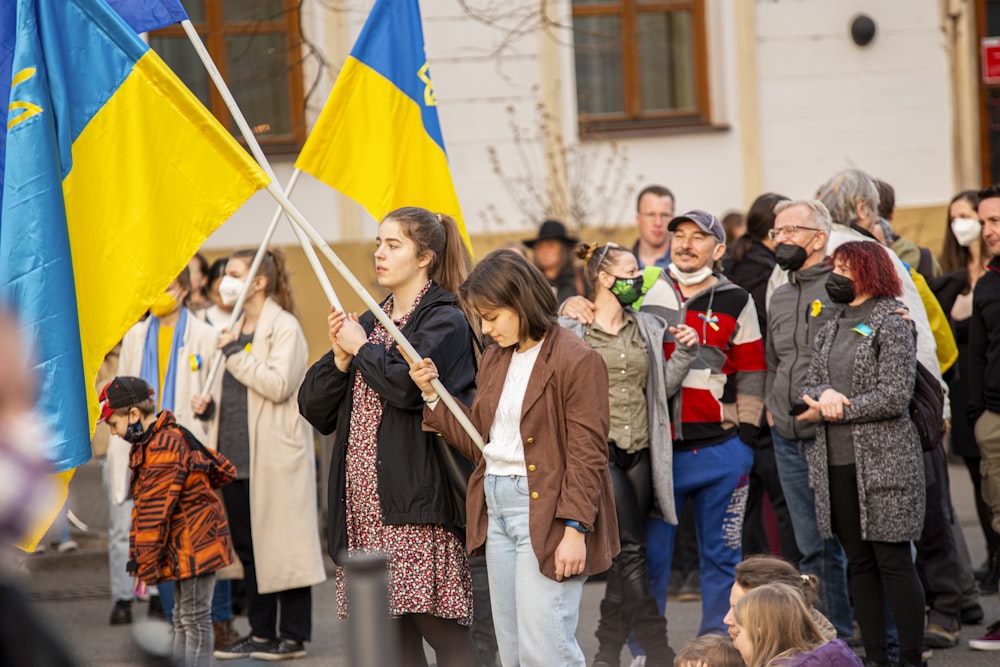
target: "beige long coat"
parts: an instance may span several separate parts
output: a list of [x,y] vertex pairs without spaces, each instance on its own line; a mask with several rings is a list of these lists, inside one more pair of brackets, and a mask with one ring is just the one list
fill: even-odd
[[[247,403],[250,461],[250,511],[258,589],[261,594],[315,585],[326,579],[319,538],[315,460],[313,440],[307,424],[299,415],[297,393],[307,368],[307,344],[297,319],[269,298],[262,309],[249,351],[239,351],[226,359],[225,369],[248,388]],[[221,387],[221,372],[216,385]]]
[[[189,313],[181,347],[178,354],[179,361],[175,377],[174,399],[175,405],[173,412],[177,422],[192,432],[202,444],[211,449],[216,449],[218,433],[218,410],[210,420],[196,419],[191,406],[191,397],[202,392],[216,348],[218,334],[214,328]],[[142,361],[146,338],[151,322],[151,317],[132,326],[123,339],[118,362],[117,375],[138,377],[141,373]],[[191,362],[192,355],[198,355],[201,361],[196,369]]]

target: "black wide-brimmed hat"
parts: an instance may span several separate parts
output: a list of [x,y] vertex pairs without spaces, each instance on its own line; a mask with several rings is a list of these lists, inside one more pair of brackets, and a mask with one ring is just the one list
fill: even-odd
[[523,240],[524,245],[530,248],[534,248],[535,244],[539,241],[548,240],[558,240],[568,244],[575,244],[579,242],[579,239],[568,235],[567,230],[564,224],[558,221],[549,219],[544,221],[540,227],[537,238]]

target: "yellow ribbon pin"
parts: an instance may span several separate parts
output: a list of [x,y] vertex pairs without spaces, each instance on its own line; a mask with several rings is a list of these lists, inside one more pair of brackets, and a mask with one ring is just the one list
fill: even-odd
[[821,313],[823,306],[822,302],[817,299],[812,302],[811,307],[811,315],[813,318],[817,317]]

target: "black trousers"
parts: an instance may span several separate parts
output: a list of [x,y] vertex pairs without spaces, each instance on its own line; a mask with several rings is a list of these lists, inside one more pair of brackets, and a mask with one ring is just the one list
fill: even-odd
[[916,565],[929,607],[928,622],[952,631],[958,629],[962,604],[962,593],[957,552],[951,525],[951,504],[949,495],[945,454],[943,447],[939,447],[932,451],[923,453],[926,487],[926,509],[924,529],[916,545],[917,551]]
[[645,526],[653,501],[650,458],[648,449],[629,454],[613,445],[609,445],[609,471],[614,491],[621,550],[613,560],[607,578],[605,597],[600,606],[601,614],[596,635],[600,642],[602,656],[606,652],[617,657],[631,630],[636,639],[649,655],[663,655],[666,650],[666,620],[659,612],[650,588],[646,554]]
[[885,599],[887,595],[897,627],[903,664],[920,665],[923,639],[924,615],[924,594],[912,560],[910,542],[879,542],[862,539],[855,465],[829,467],[831,516],[834,532],[839,539],[847,556],[854,610],[861,631],[867,660],[886,663],[886,638]]
[[687,577],[693,573],[698,573],[700,564],[698,550],[698,542],[695,519],[694,501],[690,496],[682,507],[677,507],[678,523],[676,535],[673,559],[671,565],[671,582],[677,582],[678,586],[684,582]]
[[[311,587],[291,589],[274,593],[260,594],[258,590],[253,551],[253,540],[250,517],[250,480],[239,479],[222,488],[223,499],[226,509],[235,551],[243,564],[247,603],[247,614],[252,633],[256,637],[272,640],[279,637],[298,642],[311,641]],[[280,627],[278,624],[280,603]]]

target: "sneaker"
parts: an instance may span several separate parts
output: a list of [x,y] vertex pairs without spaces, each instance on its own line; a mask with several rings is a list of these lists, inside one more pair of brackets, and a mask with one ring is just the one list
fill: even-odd
[[987,634],[979,638],[970,640],[969,647],[976,650],[996,651],[1000,651],[1000,620],[987,627]]
[[241,658],[254,657],[253,653],[268,651],[279,644],[278,640],[257,639],[250,634],[225,648],[214,650],[213,655],[216,659],[224,660]]
[[250,654],[250,658],[262,660],[273,661],[301,658],[306,656],[306,652],[303,643],[285,639],[281,639],[266,649],[255,650]]
[[640,656],[635,656],[630,664],[630,667],[645,667],[646,663],[646,655],[638,655]]
[[678,594],[678,600],[682,602],[688,602],[699,601],[702,599],[700,585],[700,574],[698,570],[694,570],[687,575],[680,587]]
[[78,544],[74,539],[70,539],[62,542],[59,542],[56,546],[56,551],[61,554],[76,551],[80,548]]
[[955,647],[959,642],[959,633],[957,630],[951,631],[940,625],[936,624],[928,624],[924,632],[924,646],[926,647],[943,649]]
[[110,616],[110,625],[114,626],[119,625],[132,624],[132,613],[131,609],[132,603],[130,600],[118,600],[115,603]]

